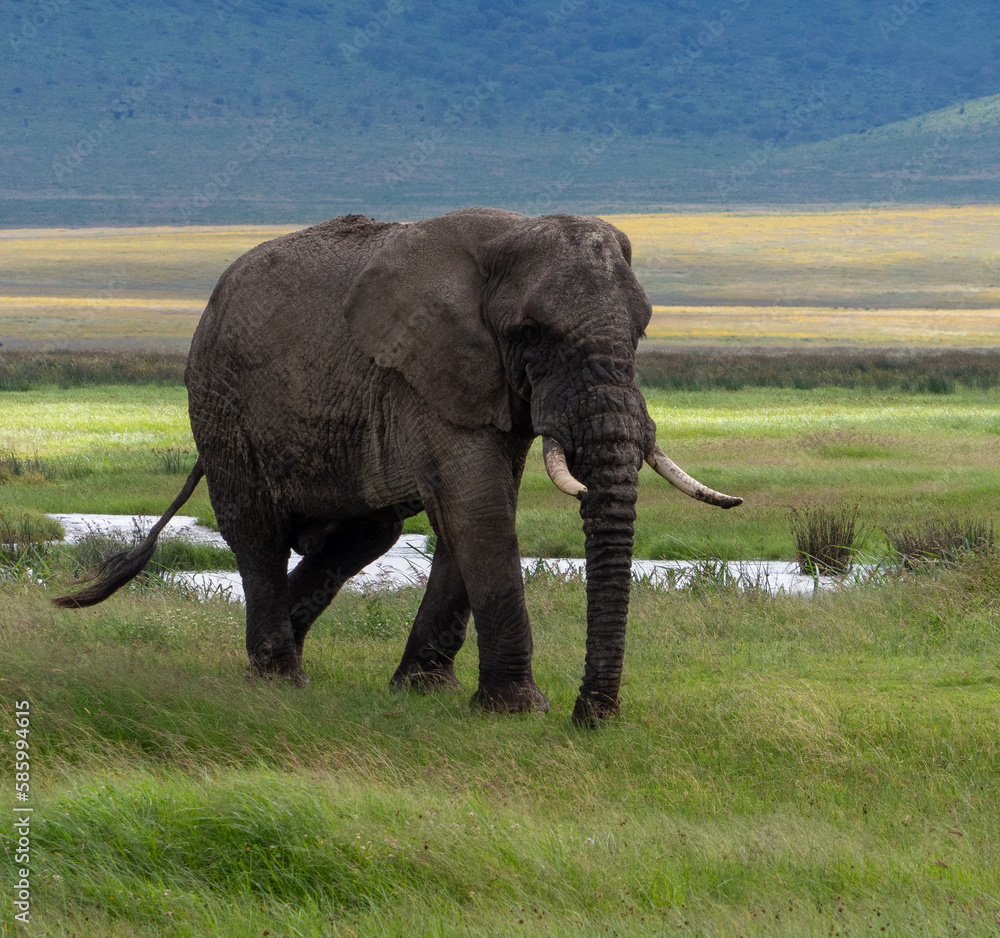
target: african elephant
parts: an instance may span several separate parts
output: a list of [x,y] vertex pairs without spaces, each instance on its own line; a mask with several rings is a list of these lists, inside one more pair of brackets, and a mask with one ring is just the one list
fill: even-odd
[[[425,509],[438,538],[426,590],[392,683],[397,686],[455,684],[454,661],[472,612],[478,636],[479,678],[474,704],[511,712],[548,708],[532,674],[532,644],[514,523],[519,483],[532,440],[542,434],[546,468],[557,487],[579,498],[585,536],[588,608],[585,674],[572,718],[588,725],[617,712],[629,596],[637,474],[644,460],[690,496],[727,508],[742,501],[710,490],[684,473],[660,450],[633,371],[636,346],[652,313],[649,301],[631,270],[631,244],[621,231],[599,219],[566,215],[532,216],[476,207],[412,224],[381,223],[352,214],[263,243],[233,262],[215,288],[192,341],[185,377],[198,461],[179,496],[140,546],[108,563],[91,586],[55,602],[73,608],[98,603],[138,573],[151,555],[159,532],[205,475],[220,531],[235,552],[246,595],[246,643],[251,673],[287,675],[302,681],[303,644],[309,628],[346,580],[391,547],[408,517]],[[292,547],[305,557],[290,574],[286,570]]]

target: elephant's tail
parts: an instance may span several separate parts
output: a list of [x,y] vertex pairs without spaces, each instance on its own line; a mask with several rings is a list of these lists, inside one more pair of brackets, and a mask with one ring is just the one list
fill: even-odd
[[158,537],[167,523],[188,500],[204,474],[200,459],[195,465],[178,496],[153,527],[145,539],[131,550],[114,555],[102,564],[86,587],[78,592],[53,599],[55,605],[65,608],[82,608],[100,603],[135,577],[146,565],[154,554]]

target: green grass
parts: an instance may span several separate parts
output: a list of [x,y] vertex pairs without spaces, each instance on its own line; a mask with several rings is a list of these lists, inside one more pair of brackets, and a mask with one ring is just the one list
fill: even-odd
[[[27,581],[38,583],[56,581],[90,579],[108,559],[137,545],[144,538],[146,529],[138,526],[130,535],[91,532],[70,545],[58,543],[64,536],[64,528],[53,519],[28,512],[16,517],[0,508],[0,581]],[[142,573],[125,588],[126,593],[140,593],[172,587],[173,574],[180,572],[237,569],[235,555],[230,550],[192,541],[182,537],[160,538],[152,556]]]
[[[536,576],[526,587],[536,640],[536,678],[554,705],[549,715],[500,719],[470,711],[466,700],[475,682],[474,638],[457,663],[466,691],[396,695],[386,686],[421,594],[411,589],[374,597],[343,594],[321,618],[307,644],[308,690],[245,682],[241,607],[191,602],[177,595],[116,597],[96,609],[73,613],[51,609],[41,586],[8,585],[0,598],[0,699],[31,701],[33,899],[37,923],[50,934],[157,935],[524,935],[859,935],[994,934],[1000,907],[1000,746],[997,742],[1000,567],[995,556],[976,564],[810,599],[706,591],[667,593],[637,588],[632,599],[623,718],[594,733],[568,722],[582,667],[585,599],[583,584]],[[4,764],[2,784],[11,791],[11,766]]]
[[[0,583],[0,703],[9,715],[16,700],[31,700],[32,889],[36,926],[53,935],[161,936],[332,935],[727,935],[995,934],[1000,914],[1000,750],[995,731],[1000,715],[1000,561],[995,553],[812,599],[739,592],[704,577],[694,589],[665,593],[637,583],[632,596],[622,718],[594,733],[574,728],[569,719],[582,671],[586,602],[582,581],[536,573],[525,584],[535,639],[535,676],[553,705],[549,715],[501,718],[470,711],[467,699],[476,682],[475,638],[457,660],[464,691],[397,695],[387,687],[421,597],[419,589],[341,595],[319,620],[306,646],[310,689],[246,682],[242,606],[202,601],[155,581],[87,611],[57,611],[46,600],[65,590],[82,553],[38,544],[46,556],[29,558],[33,573]],[[995,504],[999,390],[958,387],[948,394],[826,387],[644,391],[664,449],[699,479],[748,500],[728,513],[686,499],[647,470],[641,474],[636,541],[639,556],[793,556],[792,509],[857,503],[877,551],[885,528],[956,516],[975,522]],[[161,514],[194,460],[183,387],[48,387],[0,394],[0,510],[13,522],[27,511],[32,532],[46,510]],[[520,495],[519,532],[524,555],[582,555],[576,505],[553,488],[533,450]],[[166,566],[229,565],[181,545]],[[184,510],[213,519],[204,485]],[[14,882],[7,826],[0,889]],[[12,762],[0,768],[0,786],[13,791]]]
[[[636,556],[665,559],[690,556],[793,558],[795,549],[787,519],[791,508],[859,502],[862,520],[875,529],[870,547],[878,550],[884,529],[950,513],[974,515],[989,511],[997,485],[995,446],[1000,429],[1000,389],[959,388],[948,394],[829,388],[761,388],[696,391],[645,389],[649,410],[658,426],[658,441],[680,465],[707,484],[747,499],[740,508],[724,513],[682,496],[647,469],[640,474]],[[48,388],[0,395],[0,508],[8,512],[98,512],[159,515],[173,499],[195,458],[183,386]],[[583,536],[576,506],[550,484],[535,445],[519,494],[518,531],[524,556],[583,556]],[[183,509],[211,524],[215,520],[204,484]],[[430,532],[425,515],[408,521],[407,531]],[[23,471],[3,473],[17,459]]]
[[52,385],[64,388],[100,385],[182,385],[186,354],[179,354],[101,350],[87,353],[59,351],[41,353],[10,351],[0,357],[0,391],[24,391]]
[[[666,390],[737,390],[747,387],[812,389],[818,387],[867,388],[880,391],[950,393],[960,385],[972,388],[990,388],[1000,384],[1000,350],[995,348],[951,349],[893,348],[850,348],[814,350],[779,347],[688,346],[674,349],[651,340],[640,345],[637,366],[642,387]],[[103,350],[91,352],[52,351],[46,352],[10,351],[0,357],[0,391],[24,391],[55,387],[63,389],[112,385],[182,386],[186,355],[178,353]]]

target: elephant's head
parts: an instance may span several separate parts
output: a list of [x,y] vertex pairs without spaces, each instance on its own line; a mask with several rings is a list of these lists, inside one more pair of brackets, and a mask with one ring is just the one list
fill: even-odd
[[588,723],[617,711],[629,596],[637,475],[644,459],[669,481],[694,497],[728,508],[741,502],[706,488],[675,466],[655,444],[655,428],[635,379],[634,356],[651,314],[650,302],[631,270],[631,247],[625,234],[600,219],[563,215],[532,217],[479,207],[407,226],[367,265],[347,301],[347,317],[365,350],[381,365],[397,369],[432,408],[456,426],[525,430],[543,436],[546,468],[557,487],[580,498],[586,542],[588,617],[586,670],[573,719]]

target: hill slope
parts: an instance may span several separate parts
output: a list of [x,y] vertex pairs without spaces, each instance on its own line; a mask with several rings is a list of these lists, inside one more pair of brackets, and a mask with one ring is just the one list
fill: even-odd
[[[6,57],[0,76],[1,224],[201,222],[303,220],[358,208],[413,215],[479,200],[526,208],[637,206],[656,201],[823,199],[814,179],[754,170],[748,187],[737,171],[748,160],[766,158],[767,168],[796,169],[803,146],[841,138],[1000,91],[1000,44],[986,28],[995,11],[989,0],[970,0],[958,11],[918,0],[895,6],[869,0],[839,0],[831,3],[671,0],[478,0],[443,0],[433,6],[402,0],[348,6],[275,0],[164,1],[154,6],[85,0],[69,4],[14,0],[0,19]],[[736,167],[739,192],[720,189]],[[929,198],[956,198],[952,184]],[[975,185],[957,197],[981,198]],[[968,159],[955,151],[940,164]]]

